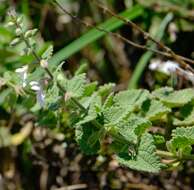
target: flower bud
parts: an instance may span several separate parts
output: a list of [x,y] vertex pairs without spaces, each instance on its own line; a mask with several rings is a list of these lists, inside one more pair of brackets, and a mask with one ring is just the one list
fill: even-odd
[[14,46],[18,44],[20,42],[20,38],[15,38],[15,39],[11,41],[10,46]]
[[43,58],[40,62],[41,67],[44,68],[48,68],[48,61],[44,59]]
[[17,28],[16,31],[16,35],[19,36],[22,32],[23,31],[19,28]]
[[8,27],[16,25],[14,23],[14,22],[11,21],[7,23],[7,25]]
[[38,29],[34,29],[32,30],[28,30],[25,34],[25,38],[29,38],[30,37],[35,36],[38,31]]

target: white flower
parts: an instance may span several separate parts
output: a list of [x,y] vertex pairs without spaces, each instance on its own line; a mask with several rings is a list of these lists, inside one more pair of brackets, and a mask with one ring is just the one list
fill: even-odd
[[27,77],[28,65],[26,65],[22,67],[15,70],[15,71],[20,77],[22,81],[22,86],[25,87],[27,83],[26,79],[27,81]]
[[36,96],[37,101],[41,107],[43,107],[45,102],[45,96],[43,92],[42,88],[39,82],[35,81],[32,81],[30,82],[31,88],[34,92],[35,90]]
[[169,75],[173,73],[178,73],[178,75],[183,77],[188,80],[194,85],[194,74],[192,72],[182,69],[177,62],[171,61],[169,60],[164,62],[164,61],[157,59],[153,59],[151,62],[150,66],[149,64],[149,69],[152,70],[156,70],[166,74]]
[[150,66],[149,64],[149,69],[152,70],[156,70],[166,74],[169,75],[172,73],[175,73],[178,68],[179,70],[179,66],[178,63],[174,62],[169,60],[164,62],[158,59],[153,59],[151,62]]

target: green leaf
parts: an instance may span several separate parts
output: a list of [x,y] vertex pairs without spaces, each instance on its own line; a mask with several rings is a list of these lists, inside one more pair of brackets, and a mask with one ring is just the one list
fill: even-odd
[[100,86],[97,92],[100,96],[104,97],[110,94],[115,86],[115,84],[113,83],[107,83],[109,84],[105,84],[101,86]]
[[122,121],[133,111],[133,107],[129,105],[128,107],[114,106],[111,107],[104,110],[103,109],[104,122],[108,125],[114,125]]
[[95,82],[91,82],[91,83],[85,85],[84,92],[83,91],[83,96],[91,96],[92,94],[93,92],[94,94],[95,89],[96,91],[97,85],[99,83]]
[[[90,155],[92,154],[96,154],[100,148],[100,145],[99,138],[96,141],[96,137],[99,137],[99,132],[99,131],[95,129],[91,126],[88,124],[89,125],[85,125],[87,124],[76,127],[75,133],[75,137],[77,142],[80,146],[81,150],[86,154]],[[91,136],[93,136],[95,143],[91,143]]]
[[189,104],[185,105],[185,106],[181,108],[180,113],[180,115],[182,119],[174,118],[173,121],[173,125],[180,126],[185,126],[194,125],[194,106],[190,104]]
[[58,106],[56,106],[58,101],[59,101],[60,98],[59,93],[59,89],[56,83],[56,81],[51,88],[47,90],[46,96],[45,99],[46,105],[48,110],[49,109],[53,109],[51,110],[55,109],[54,110],[58,108]]
[[73,78],[69,80],[68,79],[65,81],[65,85],[66,95],[67,93],[69,97],[75,97],[77,98],[82,96],[84,92],[86,80],[86,78],[85,74],[79,74],[81,75],[77,75],[73,77]]
[[119,154],[117,157],[118,162],[123,165],[135,170],[141,171],[154,173],[158,173],[164,165],[160,162],[160,158],[155,154],[156,149],[152,135],[148,133],[145,133],[142,137],[138,148],[137,155],[134,157],[131,156],[126,154]]
[[104,110],[111,107],[112,105],[113,107],[114,101],[113,103],[114,94],[112,93],[110,93],[108,97],[106,99],[103,105],[102,109],[104,109]]
[[88,68],[88,64],[84,63],[82,64],[81,64],[77,70],[76,69],[75,75],[77,75],[87,72]]
[[150,121],[144,118],[139,117],[135,116],[131,116],[133,117],[130,117],[129,121],[121,123],[120,122],[117,126],[117,133],[119,133],[126,141],[134,144],[138,143],[138,141],[140,137],[145,131],[147,129],[152,125]]
[[165,87],[163,88],[162,88],[155,90],[152,94],[161,101],[165,104],[170,107],[180,107],[188,103],[192,100],[194,99],[194,89],[190,88],[177,91],[174,91],[173,88]]
[[5,81],[7,84],[8,86],[9,84],[10,83],[11,83],[15,85],[19,85],[21,81],[20,77],[14,72],[8,71],[6,71],[3,75],[3,77]]
[[101,101],[101,97],[96,94],[93,94],[92,97],[88,98],[90,99],[87,98],[87,102],[84,103],[86,104],[81,104],[86,107],[87,107],[88,111],[87,115],[82,118],[81,119],[77,124],[77,125],[81,125],[89,122],[97,118],[98,114],[99,111],[102,103]]
[[146,90],[140,90],[142,89],[137,90],[133,89],[135,90],[128,90],[120,92],[119,93],[115,95],[114,100],[115,103],[122,107],[127,107],[131,105],[132,106],[136,109],[136,108],[140,108],[143,102],[149,98],[149,92]]
[[156,135],[153,135],[154,141],[156,145],[164,144],[166,142],[164,136],[158,134],[154,134]]
[[115,140],[109,145],[110,150],[115,153],[119,154],[120,153],[124,153],[128,151],[128,146],[129,146],[126,142],[122,142],[117,139],[113,139]]
[[178,151],[184,154],[185,150],[191,149],[191,145],[194,145],[194,127],[178,127],[172,131],[172,138],[171,140],[167,142],[167,146],[170,152],[176,153]]
[[156,120],[161,119],[162,116],[170,112],[171,110],[160,102],[161,101],[153,100],[149,100],[145,102],[144,103],[142,107],[142,110],[146,118],[150,120],[151,121],[152,121]]
[[7,101],[8,96],[12,93],[12,89],[11,88],[7,88],[7,89],[1,91],[0,94],[0,105],[1,105]]

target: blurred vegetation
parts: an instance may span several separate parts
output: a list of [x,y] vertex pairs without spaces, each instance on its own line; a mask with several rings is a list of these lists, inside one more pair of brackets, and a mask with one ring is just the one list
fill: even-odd
[[[177,89],[194,86],[191,82],[178,75],[170,75],[157,71],[150,70],[149,65],[154,58],[165,62],[167,58],[135,48],[118,38],[82,24],[77,19],[73,19],[49,0],[8,0],[0,0],[0,156],[0,189],[23,189],[30,190],[38,189],[42,190],[47,189],[152,189],[187,189],[192,190],[194,186],[193,180],[194,174],[193,162],[188,162],[182,171],[163,172],[158,175],[139,173],[120,167],[107,149],[108,140],[103,143],[102,155],[96,157],[83,155],[76,144],[74,138],[74,130],[68,127],[70,120],[67,110],[60,110],[61,115],[56,111],[42,111],[37,114],[28,111],[36,101],[27,96],[25,100],[15,95],[14,90],[19,94],[25,93],[15,84],[18,79],[16,73],[11,72],[22,66],[29,64],[33,67],[34,61],[33,55],[20,55],[25,44],[20,44],[15,47],[9,45],[14,36],[14,30],[6,27],[8,20],[8,11],[15,9],[18,14],[23,16],[25,21],[25,27],[36,28],[40,31],[36,37],[38,44],[36,50],[40,56],[52,44],[54,48],[54,57],[48,62],[54,69],[61,61],[65,61],[62,67],[67,76],[72,76],[79,66],[85,64],[87,65],[87,76],[89,81],[97,81],[101,84],[112,82],[116,83],[116,91],[128,88],[144,88],[151,90],[161,86],[172,86]],[[101,3],[116,13],[133,20],[136,24],[177,53],[188,58],[194,58],[194,24],[194,0],[188,0],[105,0]],[[59,0],[60,4],[83,21],[96,26],[104,27],[109,31],[113,31],[139,44],[145,44],[146,40],[140,33],[104,12],[91,0]],[[4,86],[4,78],[12,89]],[[156,48],[151,42],[150,47]],[[45,120],[44,115],[50,115]]]

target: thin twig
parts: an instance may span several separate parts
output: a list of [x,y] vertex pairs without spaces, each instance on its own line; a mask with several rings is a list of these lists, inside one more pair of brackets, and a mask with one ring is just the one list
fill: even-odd
[[183,61],[188,61],[190,63],[194,64],[194,61],[190,59],[186,58],[185,60],[182,59],[183,57],[179,55],[178,55],[174,52],[168,47],[163,44],[162,42],[158,41],[152,37],[149,33],[145,31],[133,22],[132,21],[125,18],[117,14],[116,14],[112,11],[106,7],[99,3],[93,1],[97,6],[103,10],[103,12],[106,12],[112,16],[123,21],[126,24],[130,26],[141,33],[144,37],[144,38],[149,40],[153,42],[160,48],[164,50],[168,56],[169,57],[173,58],[175,60],[185,68],[194,71],[190,66],[188,68],[188,64],[187,64]]
[[[158,45],[160,44],[160,47],[162,47],[166,49],[164,50],[168,52],[163,52],[155,49],[153,49],[144,45],[138,44],[128,39],[117,33],[112,32],[107,30],[103,28],[89,23],[82,20],[78,17],[69,12],[57,2],[57,0],[52,1],[65,13],[71,17],[73,21],[77,21],[83,25],[87,27],[93,28],[97,29],[97,30],[111,35],[116,37],[129,44],[137,48],[144,50],[151,51],[157,54],[170,58],[173,58],[178,61],[176,62],[181,62],[180,64],[185,68],[190,69],[193,73],[194,71],[188,64],[184,63],[184,61],[190,62],[190,63],[194,64],[194,61],[179,55],[173,53],[171,49],[158,42],[150,36],[149,36],[148,32],[146,35],[143,36],[146,38],[150,38],[150,41],[152,38],[152,41]],[[107,8],[103,7],[103,11],[108,10]],[[141,32],[146,33],[140,27]],[[117,15],[115,14],[113,13],[113,16]],[[102,7],[100,4],[99,6],[102,8]],[[119,14],[117,18],[121,16],[119,16]],[[126,18],[122,18],[122,17],[120,18],[124,19]],[[136,26],[138,27],[137,24]],[[168,51],[167,50],[168,48]]]
[[194,64],[194,61],[188,58],[186,58],[180,55],[175,54],[172,50],[163,44],[159,42],[150,36],[149,33],[148,33],[144,31],[138,26],[134,23],[130,21],[128,24],[129,19],[128,21],[124,18],[118,15],[117,15],[111,11],[109,9],[98,4],[101,8],[102,9],[103,7],[104,12],[108,10],[109,10],[112,15],[112,16],[116,17],[126,23],[133,27],[143,34],[145,38],[150,40],[157,44],[158,46],[164,50],[164,52],[159,50],[153,49],[144,45],[138,44],[128,39],[117,33],[112,32],[107,30],[103,28],[89,23],[84,21],[75,15],[74,15],[68,11],[56,0],[54,0],[53,3],[55,3],[63,12],[71,17],[73,21],[77,21],[83,25],[87,27],[94,28],[97,30],[116,37],[133,46],[140,49],[153,52],[155,53],[166,57],[175,59],[178,62],[186,69],[187,69],[193,72],[194,74],[194,70],[192,67],[185,63],[185,61]]
[[[20,37],[21,35],[22,40],[24,41],[26,45],[31,51],[33,55],[39,64],[41,60],[41,58],[31,46],[28,41],[25,37],[24,33],[20,25],[18,24],[16,19],[15,18],[15,23],[18,28],[20,28],[21,32],[22,30]],[[75,98],[71,97],[71,101],[80,108],[83,112],[87,113],[87,109],[78,102]],[[51,80],[54,80],[54,76],[53,75],[49,69],[50,68],[44,68],[44,69],[49,76]],[[60,90],[61,90],[65,95],[66,91],[61,84],[57,81],[57,85]]]

